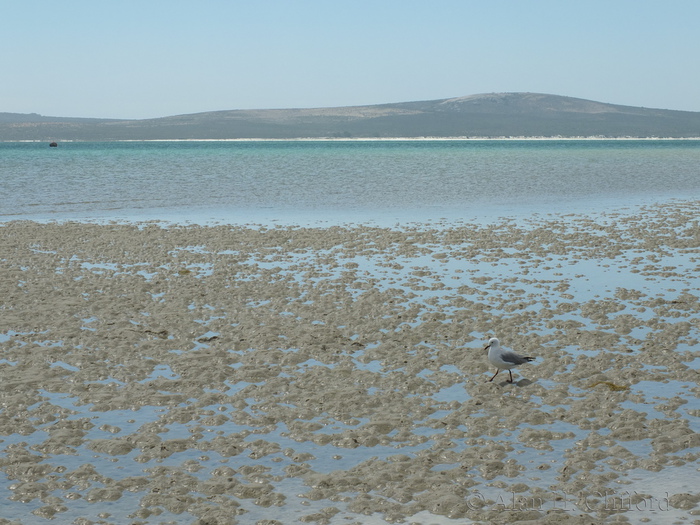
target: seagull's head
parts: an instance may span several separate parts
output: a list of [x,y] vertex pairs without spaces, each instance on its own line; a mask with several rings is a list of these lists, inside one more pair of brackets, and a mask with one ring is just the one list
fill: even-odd
[[492,347],[498,347],[500,344],[498,339],[494,337],[489,339],[488,343],[484,348],[484,350],[486,350]]

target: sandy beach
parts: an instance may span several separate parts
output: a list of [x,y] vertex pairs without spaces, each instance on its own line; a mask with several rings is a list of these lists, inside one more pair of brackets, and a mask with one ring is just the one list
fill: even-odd
[[[700,232],[696,202],[674,202],[626,212],[536,217],[479,224],[451,222],[383,227],[364,225],[316,227],[92,223],[12,221],[0,226],[0,524],[59,523],[335,524],[396,523],[700,523],[697,462],[700,458],[699,347]],[[488,365],[483,348],[492,335],[508,348],[537,359],[513,371],[514,385]]]

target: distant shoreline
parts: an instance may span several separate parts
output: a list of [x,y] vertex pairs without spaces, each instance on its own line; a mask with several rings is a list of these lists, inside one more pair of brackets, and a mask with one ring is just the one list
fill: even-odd
[[488,93],[447,99],[330,108],[304,108],[213,111],[138,120],[117,120],[83,119],[0,113],[0,140],[79,140],[83,141],[246,140],[384,141],[406,140],[619,140],[689,138],[700,139],[700,112],[655,109],[611,104],[577,98],[537,93]]
[[70,139],[53,141],[41,140],[2,140],[1,143],[46,143],[50,142],[67,143],[98,142],[237,142],[388,142],[409,141],[413,142],[430,141],[551,141],[700,141],[700,136],[696,137],[611,137],[597,136],[563,137],[517,136],[513,137],[377,137],[346,137],[338,138],[334,137],[302,138],[240,138],[218,139],[129,139],[107,140],[86,140]]

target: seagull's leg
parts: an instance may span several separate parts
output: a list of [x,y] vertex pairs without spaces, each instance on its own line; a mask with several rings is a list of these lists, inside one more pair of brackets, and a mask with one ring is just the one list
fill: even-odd
[[491,379],[489,379],[489,382],[493,381],[493,380],[500,371],[500,369],[497,369],[496,373],[493,375]]
[[508,382],[511,383],[513,383],[512,371],[509,368],[509,372],[510,378]]

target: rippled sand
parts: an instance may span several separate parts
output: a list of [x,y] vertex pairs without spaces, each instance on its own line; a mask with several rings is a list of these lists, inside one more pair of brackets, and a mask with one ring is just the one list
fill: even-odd
[[[651,523],[700,520],[697,462],[700,457],[699,337],[700,240],[696,203],[680,203],[595,216],[551,216],[481,225],[437,223],[390,228],[364,226],[330,227],[194,226],[11,222],[0,227],[0,523],[171,523],[536,523]],[[506,373],[487,383],[492,373],[482,347],[495,334],[507,348],[538,358],[514,371],[515,384],[505,383]]]

